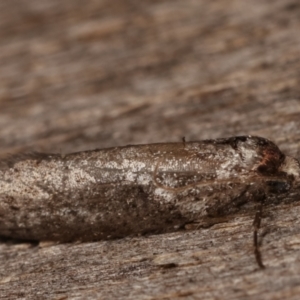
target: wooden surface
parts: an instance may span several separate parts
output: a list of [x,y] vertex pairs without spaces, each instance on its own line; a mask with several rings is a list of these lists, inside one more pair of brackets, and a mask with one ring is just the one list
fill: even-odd
[[[189,140],[195,140],[245,134],[261,135],[274,141],[286,153],[299,158],[300,134],[300,6],[298,1],[241,1],[235,0],[199,1],[194,0],[178,1],[97,0],[81,1],[10,0],[0,2],[0,157],[19,152],[42,151],[63,153],[125,144],[178,141],[184,136]],[[300,203],[300,192],[296,189],[279,205],[270,206],[264,209],[262,255],[267,268],[259,271],[253,256],[252,227],[253,213],[236,216],[229,221],[206,229],[180,231],[174,233],[77,244],[21,243],[13,241],[1,241],[0,246],[0,299],[168,299],[172,298],[193,299],[300,299]]]

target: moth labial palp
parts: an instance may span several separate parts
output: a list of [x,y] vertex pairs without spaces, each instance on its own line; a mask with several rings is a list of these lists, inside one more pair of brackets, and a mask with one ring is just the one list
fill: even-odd
[[[189,142],[133,145],[73,153],[62,156],[58,154],[34,154],[14,156],[0,162],[0,235],[19,239],[73,241],[90,241],[148,233],[159,233],[173,231],[190,223],[201,221],[204,225],[218,223],[221,217],[228,216],[240,210],[243,205],[248,203],[264,201],[271,195],[286,194],[299,180],[300,168],[297,160],[282,153],[275,144],[265,138],[250,136],[241,136],[230,138]],[[263,266],[257,240],[257,234],[261,218],[262,203],[254,219],[254,237],[255,255],[258,265]]]

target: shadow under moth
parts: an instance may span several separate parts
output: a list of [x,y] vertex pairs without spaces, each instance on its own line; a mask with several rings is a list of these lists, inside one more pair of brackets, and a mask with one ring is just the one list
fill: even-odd
[[198,222],[204,226],[220,222],[222,218],[233,214],[249,203],[256,203],[257,207],[254,222],[254,241],[255,255],[258,265],[263,268],[257,240],[257,233],[260,223],[262,206],[270,196],[284,194],[299,181],[300,173],[299,161],[283,154],[275,144],[264,138],[252,136],[240,136],[229,138],[192,142],[133,145],[67,154],[68,155],[38,153],[11,157],[0,162],[0,235],[13,238],[30,240],[87,241],[122,237],[130,235],[173,231],[189,223]]

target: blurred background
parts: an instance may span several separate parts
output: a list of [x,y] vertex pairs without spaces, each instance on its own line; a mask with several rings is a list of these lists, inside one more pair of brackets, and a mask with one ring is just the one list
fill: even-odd
[[262,135],[273,140],[292,154],[296,154],[299,148],[300,108],[299,95],[300,55],[300,3],[296,1],[249,1],[227,0],[208,1],[190,0],[182,1],[154,0],[90,0],[86,1],[66,0],[0,1],[0,154],[33,151],[68,152],[135,143],[178,141],[184,136],[189,140],[195,140],[245,134]]

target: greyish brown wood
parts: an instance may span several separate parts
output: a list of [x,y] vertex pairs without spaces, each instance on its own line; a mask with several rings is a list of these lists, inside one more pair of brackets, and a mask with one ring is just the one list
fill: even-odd
[[[179,142],[184,135],[187,141],[251,134],[265,137],[275,142],[284,153],[299,158],[300,134],[300,88],[299,84],[300,6],[297,1],[233,1],[169,1],[106,0],[96,1],[46,1],[31,0],[24,2],[12,0],[0,2],[0,156],[35,151],[64,154],[78,151],[132,144],[163,142]],[[0,243],[0,299],[168,299],[172,298],[207,299],[298,299],[300,294],[300,191],[296,187],[279,203],[264,207],[260,234],[262,257],[267,269],[259,270],[253,256],[253,228],[254,210],[246,210],[230,219],[205,229],[191,228],[171,233],[140,236],[90,243],[69,243],[53,244],[43,241],[38,244],[4,240]]]

